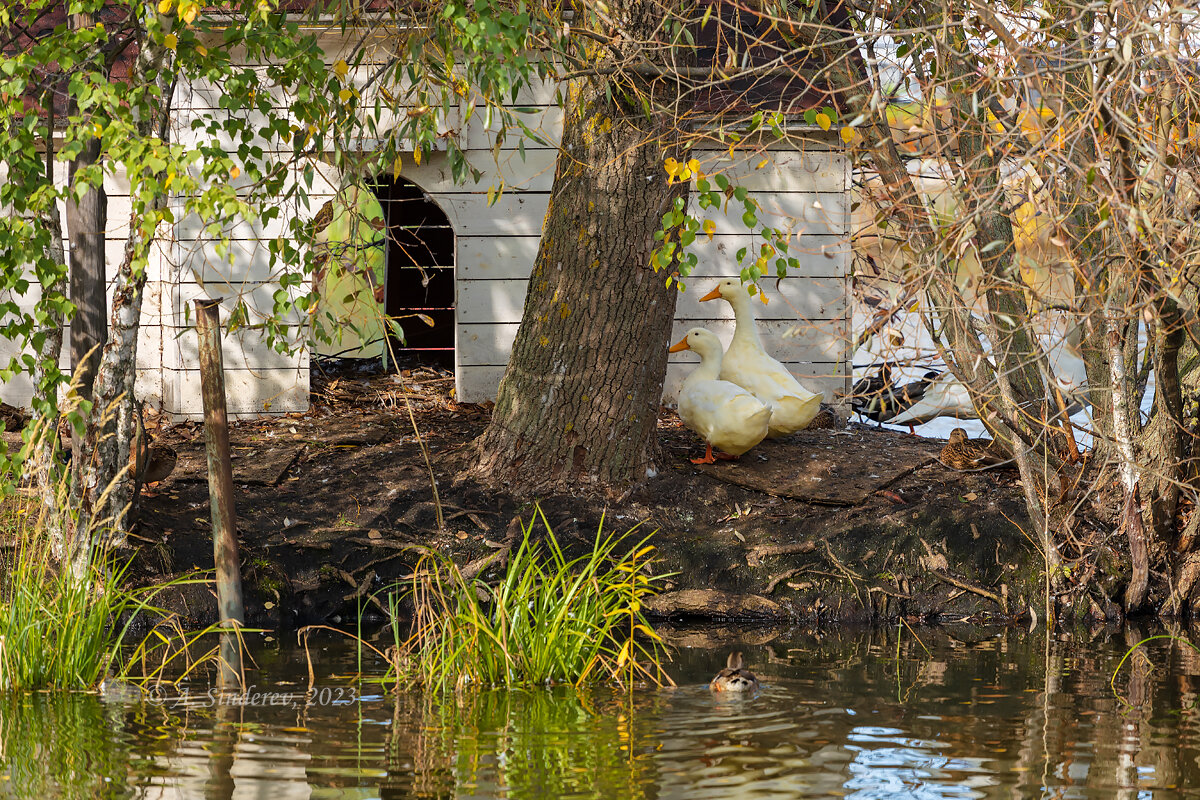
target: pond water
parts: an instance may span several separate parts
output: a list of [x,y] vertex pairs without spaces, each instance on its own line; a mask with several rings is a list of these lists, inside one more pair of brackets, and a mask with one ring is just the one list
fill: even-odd
[[[311,642],[316,684],[310,694],[304,652],[294,644],[259,644],[249,693],[218,703],[205,684],[187,684],[178,694],[134,701],[80,694],[0,695],[0,796],[308,798],[766,798],[1179,797],[1200,794],[1200,656],[1174,640],[1158,639],[1143,646],[1110,680],[1124,653],[1144,635],[1132,630],[1102,632],[1089,638],[1008,631],[908,628],[823,635],[743,630],[714,647],[711,632],[687,632],[669,668],[679,687],[623,693],[559,688],[517,692],[484,691],[439,697],[390,692],[356,678],[357,650],[334,638]],[[735,646],[763,680],[761,691],[750,697],[711,694],[705,684]],[[363,673],[380,675],[381,663],[364,659]]]

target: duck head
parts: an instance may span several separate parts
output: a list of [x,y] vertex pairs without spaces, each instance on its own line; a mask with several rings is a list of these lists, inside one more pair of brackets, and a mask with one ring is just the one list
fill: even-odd
[[951,431],[948,440],[948,444],[954,445],[955,444],[959,444],[968,440],[967,432],[962,428],[956,428]]
[[745,669],[743,665],[742,652],[733,652],[728,656],[726,668],[721,670],[710,684],[710,689],[715,692],[747,692],[757,690],[759,686],[757,679],[752,672]]
[[[736,278],[727,278],[722,280],[708,293],[700,298],[701,302],[718,299],[724,299],[732,304],[739,301],[749,299],[751,295],[745,286]],[[758,292],[765,305],[766,301],[765,294]]]
[[693,350],[704,360],[721,357],[722,347],[720,341],[716,335],[704,328],[697,327],[689,330],[683,338],[669,348],[669,352],[680,352],[684,350]]
[[737,282],[734,279],[728,278],[721,281],[708,293],[700,298],[701,302],[712,300],[725,298],[727,300],[734,290],[738,288]]

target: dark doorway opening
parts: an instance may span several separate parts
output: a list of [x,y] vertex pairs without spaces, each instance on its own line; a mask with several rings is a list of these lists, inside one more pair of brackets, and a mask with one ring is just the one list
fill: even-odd
[[389,332],[390,345],[399,364],[422,363],[453,370],[455,336],[454,231],[446,214],[418,185],[402,177],[394,178],[384,175],[377,178],[371,186],[379,201],[386,221],[387,244],[384,312],[404,331],[404,342]]

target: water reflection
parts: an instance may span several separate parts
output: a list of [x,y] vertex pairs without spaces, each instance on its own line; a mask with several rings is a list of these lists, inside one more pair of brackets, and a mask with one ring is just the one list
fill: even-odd
[[[355,679],[356,654],[341,641],[328,641],[316,655],[317,691],[309,692],[303,653],[283,646],[260,651],[250,693],[221,702],[203,684],[141,702],[107,702],[94,695],[0,695],[0,795],[17,797],[412,798],[878,798],[1175,797],[1200,784],[1200,742],[1196,706],[1200,656],[1173,640],[1149,641],[1118,673],[1114,693],[1108,684],[1121,655],[1143,637],[1138,631],[1111,632],[1087,640],[959,629],[919,632],[876,631],[832,636],[746,632],[742,642],[709,643],[689,633],[672,669],[680,688],[629,694],[556,688],[519,692],[485,691],[432,698],[416,693],[393,694]],[[704,685],[733,646],[744,649],[764,688],[754,696],[712,695]],[[380,673],[383,666],[367,661],[363,671]]]

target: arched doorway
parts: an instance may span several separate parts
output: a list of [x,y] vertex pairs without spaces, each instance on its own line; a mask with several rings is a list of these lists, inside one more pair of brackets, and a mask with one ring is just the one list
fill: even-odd
[[453,370],[455,338],[454,230],[446,214],[419,186],[406,178],[380,175],[371,185],[383,211],[387,236],[385,261],[386,271],[383,302],[385,314],[403,329],[404,340],[391,336],[391,347],[401,365],[412,362],[431,364]]

